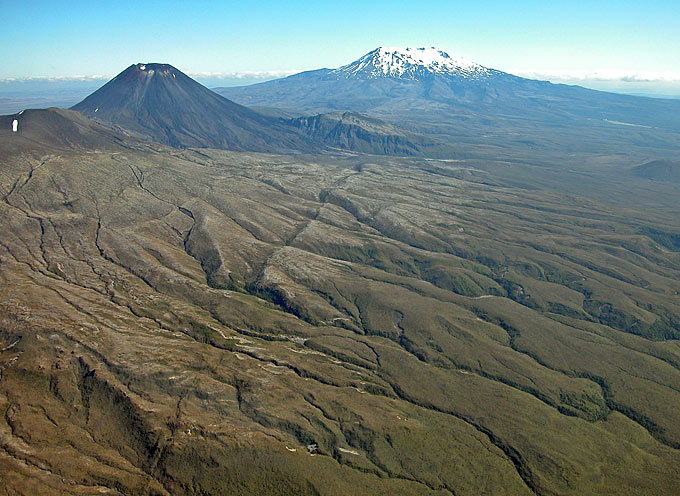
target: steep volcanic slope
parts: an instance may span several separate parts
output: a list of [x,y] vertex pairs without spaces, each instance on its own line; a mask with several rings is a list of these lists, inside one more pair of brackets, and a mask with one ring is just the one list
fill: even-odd
[[216,88],[216,92],[245,105],[282,108],[314,113],[344,110],[352,110],[390,121],[415,131],[455,137],[459,141],[478,147],[494,146],[496,150],[541,148],[574,151],[586,149],[602,152],[603,144],[614,152],[621,142],[640,147],[657,146],[661,143],[677,148],[680,141],[680,101],[664,100],[620,95],[523,78],[458,58],[436,49],[401,49],[380,47],[356,61],[334,70],[324,69],[302,73],[278,80],[238,88]]
[[[677,186],[582,169],[568,173],[520,164],[365,157],[311,159],[210,150],[74,148],[63,147],[46,155],[42,146],[23,141],[21,152],[2,157],[0,182],[0,494],[219,495],[392,495],[544,495],[679,494],[680,460],[680,258],[649,233],[680,233]],[[12,132],[0,135],[0,151],[23,138]],[[57,128],[33,130],[44,143]]]
[[210,147],[237,150],[266,151],[313,151],[321,148],[289,127],[284,125],[278,119],[267,117],[224,98],[211,91],[170,65],[164,64],[136,64],[129,67],[98,90],[72,108],[93,119],[116,125],[158,142],[172,146]]
[[29,109],[12,115],[0,116],[0,138],[4,138],[3,146],[0,150],[0,157],[9,157],[27,150],[40,150],[46,152],[54,152],[65,149],[102,150],[120,150],[134,142],[130,137],[110,129],[84,117],[79,113],[74,111],[55,108],[48,109]]

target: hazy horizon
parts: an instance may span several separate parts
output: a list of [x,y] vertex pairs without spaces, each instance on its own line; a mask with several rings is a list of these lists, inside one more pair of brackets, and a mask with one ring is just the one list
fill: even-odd
[[[103,75],[37,76],[24,78],[10,78],[0,79],[0,115],[14,113],[27,108],[41,108],[49,106],[70,107],[106,83],[118,73]],[[577,85],[592,89],[630,95],[660,98],[680,99],[680,77],[675,80],[667,77],[655,79],[641,76],[620,76],[616,77],[596,74],[544,74],[539,71],[518,71],[513,74],[528,78],[545,80],[558,84]],[[249,71],[221,73],[215,72],[188,73],[188,75],[209,88],[242,86],[260,83],[302,72],[298,70]]]

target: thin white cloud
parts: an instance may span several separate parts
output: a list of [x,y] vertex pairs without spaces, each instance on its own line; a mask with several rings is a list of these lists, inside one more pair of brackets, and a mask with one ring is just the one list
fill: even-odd
[[599,72],[567,72],[559,73],[540,71],[525,71],[521,70],[514,73],[520,76],[533,79],[547,80],[555,82],[609,82],[632,83],[663,83],[680,84],[680,72],[652,72],[628,73],[611,71]]
[[6,78],[0,79],[0,83],[11,83],[34,82],[68,82],[72,81],[79,82],[96,81],[107,80],[111,78],[111,76],[103,75],[71,75],[67,76],[35,76],[19,78]]
[[[269,71],[251,71],[229,72],[209,72],[187,73],[190,77],[198,79],[239,80],[266,80],[286,77],[302,71],[296,70],[273,70]],[[51,83],[62,82],[93,82],[112,79],[113,75],[68,75],[66,76],[36,76],[12,78],[0,78],[0,84],[5,83],[14,83],[37,82]]]
[[211,72],[189,73],[189,76],[195,78],[230,79],[273,79],[285,77],[301,72],[297,70],[274,70],[270,71],[253,71],[231,72]]

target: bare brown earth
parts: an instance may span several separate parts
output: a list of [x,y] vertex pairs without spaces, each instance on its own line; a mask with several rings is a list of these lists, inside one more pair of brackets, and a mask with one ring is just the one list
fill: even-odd
[[519,164],[403,159],[354,155],[323,158],[167,148],[103,137],[104,129],[81,122],[80,138],[54,144],[48,131],[26,137],[0,132],[0,495],[69,494],[154,495],[211,494],[389,494],[492,495],[680,494],[680,253],[669,240],[680,231],[676,187],[612,174],[560,173]]

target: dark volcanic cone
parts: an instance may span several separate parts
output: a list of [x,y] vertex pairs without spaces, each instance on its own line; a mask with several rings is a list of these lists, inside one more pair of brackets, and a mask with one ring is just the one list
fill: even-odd
[[72,108],[91,118],[121,127],[154,141],[178,147],[207,147],[237,150],[264,151],[268,152],[299,151],[309,152],[318,149],[310,140],[275,118],[265,116],[231,101],[213,92],[169,64],[133,64],[105,85]]

